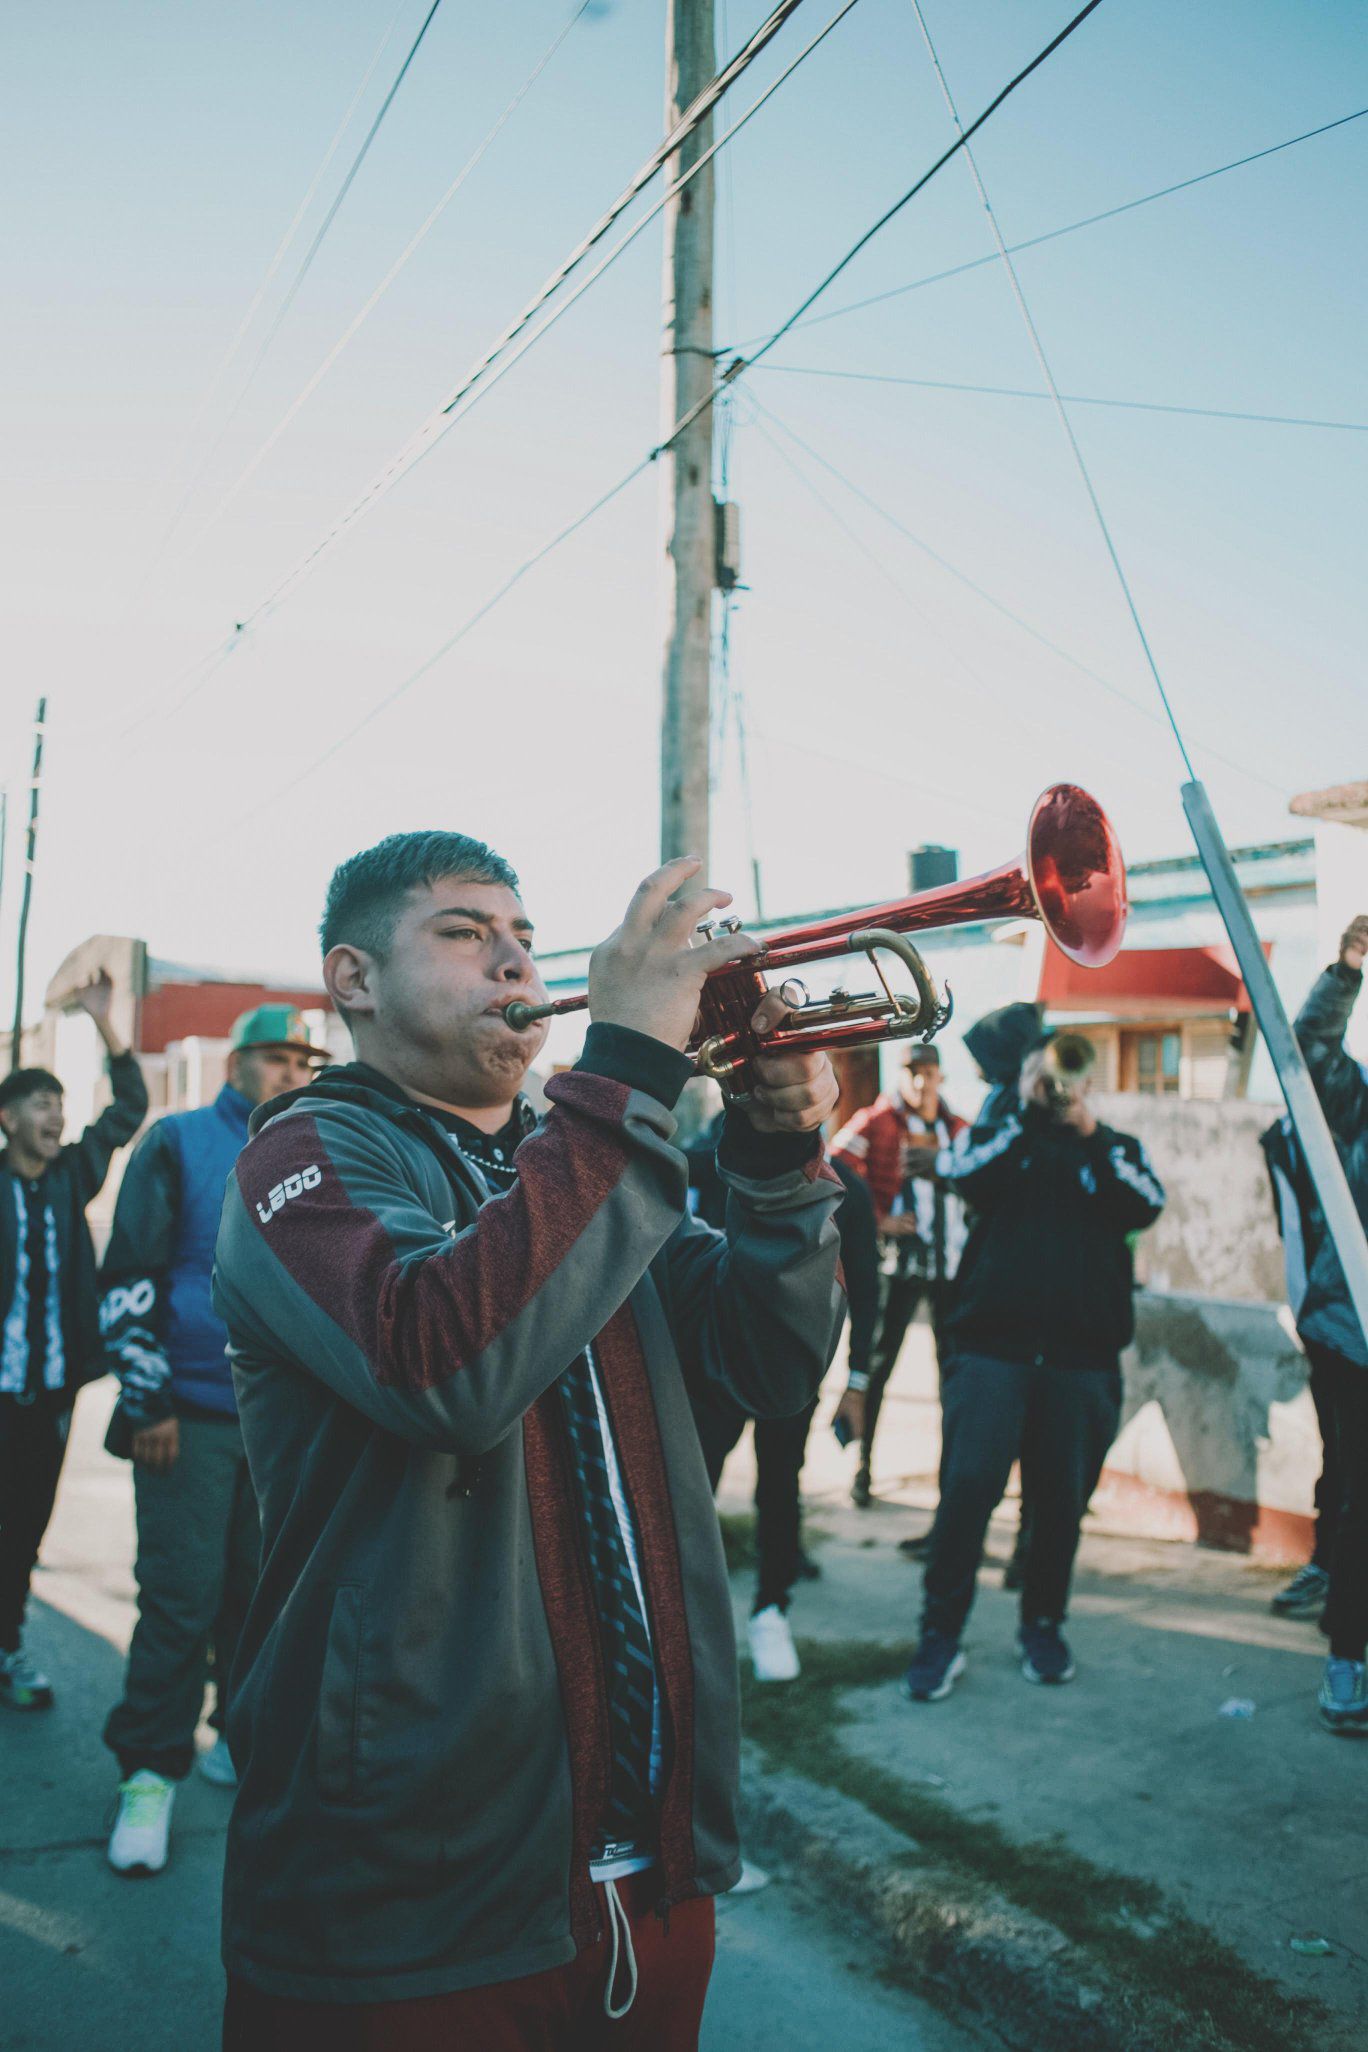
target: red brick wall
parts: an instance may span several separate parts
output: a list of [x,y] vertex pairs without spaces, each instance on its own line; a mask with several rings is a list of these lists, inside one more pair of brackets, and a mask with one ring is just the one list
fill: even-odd
[[192,1036],[227,1038],[235,1018],[261,1004],[286,1004],[305,1010],[330,1007],[327,995],[321,988],[282,990],[247,984],[205,983],[166,983],[144,995],[141,1004],[138,1051],[146,1053],[164,1052],[170,1043]]

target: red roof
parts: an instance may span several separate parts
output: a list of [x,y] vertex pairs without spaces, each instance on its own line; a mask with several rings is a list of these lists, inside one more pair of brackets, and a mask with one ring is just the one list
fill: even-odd
[[[1201,947],[1121,951],[1108,966],[1092,970],[1075,964],[1047,939],[1038,992],[1039,999],[1053,1010],[1145,1016],[1251,1010],[1250,1002],[1231,948],[1225,944]],[[1263,943],[1266,956],[1271,953],[1271,943]]]
[[291,1005],[301,1010],[332,1009],[326,991],[319,987],[291,990],[256,984],[211,982],[197,983],[166,982],[147,992],[140,1003],[139,1053],[162,1053],[171,1043],[193,1036],[226,1040],[234,1021],[243,1013],[265,1003]]

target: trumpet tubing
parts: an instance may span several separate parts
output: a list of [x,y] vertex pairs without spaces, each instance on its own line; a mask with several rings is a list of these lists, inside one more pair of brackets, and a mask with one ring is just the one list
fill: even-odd
[[[989,872],[898,900],[771,936],[760,954],[711,973],[702,988],[698,1025],[688,1047],[698,1070],[719,1080],[730,1097],[742,1094],[747,1066],[757,1053],[795,1049],[848,1049],[892,1038],[929,1038],[949,1020],[951,1004],[938,990],[909,934],[993,920],[1040,920],[1055,945],[1083,967],[1104,967],[1121,948],[1128,911],[1124,862],[1114,831],[1099,804],[1077,785],[1059,784],[1045,791],[1032,810],[1024,855]],[[814,1004],[794,978],[792,1018],[761,1042],[749,1024],[772,976],[785,978],[796,966],[861,953],[872,963],[881,989],[860,997],[840,988]],[[581,993],[540,1006],[510,1005],[506,1017],[515,1028],[584,1008],[588,997]],[[897,958],[912,978],[916,999],[893,992],[884,975],[880,956]]]

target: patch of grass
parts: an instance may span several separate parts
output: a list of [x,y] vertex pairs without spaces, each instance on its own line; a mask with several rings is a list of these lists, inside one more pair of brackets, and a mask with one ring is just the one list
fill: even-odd
[[1322,2003],[1303,1998],[1294,2012],[1284,1989],[1171,1902],[1155,1884],[1103,1868],[1070,1849],[1061,1838],[1018,1840],[980,1813],[967,1818],[949,1801],[847,1751],[839,1735],[850,1714],[843,1699],[848,1691],[894,1683],[905,1665],[905,1653],[879,1642],[802,1642],[800,1679],[782,1689],[757,1687],[747,1670],[743,1675],[743,1725],[768,1762],[849,1796],[913,1840],[923,1856],[1046,1921],[1082,1949],[1124,1990],[1182,2006],[1191,2024],[1184,2052],[1317,2052],[1316,2025],[1329,2015]]

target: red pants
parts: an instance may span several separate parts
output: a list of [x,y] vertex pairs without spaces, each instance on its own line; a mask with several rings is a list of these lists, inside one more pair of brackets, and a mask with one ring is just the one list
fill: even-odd
[[[671,1908],[668,1925],[650,1908],[657,1876],[647,1873],[615,1884],[627,1918],[637,1971],[637,1992],[629,2010],[617,2021],[607,2017],[604,2001],[613,1949],[607,1890],[598,1888],[606,1935],[567,1964],[529,1977],[446,1994],[379,2004],[316,2003],[269,1996],[230,1976],[225,2013],[223,2052],[695,2052],[715,1950],[713,1899],[697,1898]],[[625,1941],[620,1944],[613,1994],[615,2008],[625,2003],[631,1976]]]

